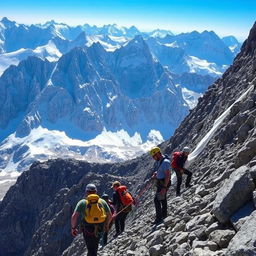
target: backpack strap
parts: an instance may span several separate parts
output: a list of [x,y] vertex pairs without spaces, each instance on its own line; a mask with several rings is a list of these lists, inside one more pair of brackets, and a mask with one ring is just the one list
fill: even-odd
[[160,168],[162,164],[165,159],[167,159],[169,158],[164,155],[160,162],[158,167],[157,170],[157,172]]

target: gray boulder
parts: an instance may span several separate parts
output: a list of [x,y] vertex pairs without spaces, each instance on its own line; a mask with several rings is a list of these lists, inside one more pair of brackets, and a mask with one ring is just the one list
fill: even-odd
[[246,221],[247,219],[252,213],[255,209],[254,203],[251,201],[250,201],[247,203],[232,215],[230,219],[231,222],[236,231],[239,231],[241,227]]
[[228,245],[230,241],[233,237],[235,235],[235,231],[231,230],[215,230],[209,235],[209,239],[214,242],[221,248],[226,248]]
[[232,255],[241,256],[252,256],[256,255],[256,211],[254,211],[243,226],[242,226],[240,230],[233,238],[230,242],[228,247],[227,249],[226,256],[234,256]]
[[232,173],[229,179],[227,180],[219,191],[214,202],[212,213],[213,213],[222,224],[228,221],[231,215],[248,201],[252,193],[255,188],[255,185],[252,179],[248,167],[242,166]]
[[155,245],[149,249],[149,252],[150,256],[160,256],[164,254],[165,253],[165,249],[163,245],[161,244],[157,244],[159,245]]
[[218,245],[215,242],[211,241],[199,241],[197,240],[193,242],[193,246],[192,246],[194,249],[199,248],[203,249],[207,249],[211,251],[216,251],[218,249]]
[[[189,244],[185,243],[184,243],[179,246],[178,247],[173,253],[173,256],[182,256],[186,254],[190,249],[190,248]],[[190,255],[189,253],[188,255]]]

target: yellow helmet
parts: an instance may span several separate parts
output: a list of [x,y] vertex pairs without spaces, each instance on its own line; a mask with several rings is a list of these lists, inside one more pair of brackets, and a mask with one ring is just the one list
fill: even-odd
[[161,151],[159,147],[155,147],[151,149],[150,152],[151,156],[153,156],[157,153],[160,152],[161,154]]

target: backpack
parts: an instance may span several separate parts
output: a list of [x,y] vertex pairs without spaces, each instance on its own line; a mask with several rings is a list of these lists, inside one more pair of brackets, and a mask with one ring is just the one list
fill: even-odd
[[101,200],[97,194],[91,194],[87,196],[86,200],[86,204],[85,215],[84,219],[87,223],[94,224],[103,223],[106,219],[106,213]]
[[116,191],[117,191],[120,197],[122,204],[125,206],[131,205],[133,201],[133,199],[131,195],[127,190],[126,186],[119,186]]
[[183,159],[182,152],[175,152],[174,151],[172,160],[171,164],[172,168],[176,169],[177,168],[182,168],[186,159]]

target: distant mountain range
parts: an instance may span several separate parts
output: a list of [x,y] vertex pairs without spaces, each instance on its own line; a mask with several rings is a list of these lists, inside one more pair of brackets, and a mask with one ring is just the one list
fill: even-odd
[[52,21],[42,24],[26,26],[4,18],[0,22],[0,69],[3,73],[0,79],[0,140],[0,169],[9,170],[23,170],[36,159],[43,160],[52,157],[71,157],[96,161],[119,161],[134,157],[171,136],[190,109],[196,105],[198,99],[211,83],[215,81],[231,63],[240,46],[239,42],[233,37],[220,38],[212,31],[184,33],[177,35],[165,30],[157,30],[147,33],[141,32],[134,26],[128,28],[111,25],[100,27],[86,25],[74,27]]
[[113,51],[127,43],[137,35],[141,35],[147,42],[153,55],[164,65],[168,66],[172,72],[177,73],[190,72],[214,75],[220,75],[231,63],[234,57],[239,51],[241,44],[232,36],[225,37],[221,39],[212,31],[205,31],[201,33],[196,31],[175,35],[171,31],[158,29],[151,32],[141,32],[134,26],[128,28],[117,26],[116,24],[99,27],[86,24],[82,26],[71,27],[65,24],[52,21],[41,24],[26,26],[4,18],[0,22],[0,72],[5,70],[11,64],[15,64],[31,55],[35,55],[42,58],[46,58],[51,61],[56,61],[62,54],[66,53],[75,47],[89,46],[95,42],[100,42],[107,51]]

